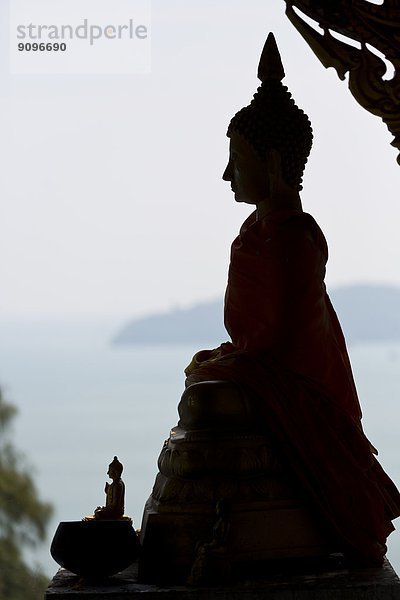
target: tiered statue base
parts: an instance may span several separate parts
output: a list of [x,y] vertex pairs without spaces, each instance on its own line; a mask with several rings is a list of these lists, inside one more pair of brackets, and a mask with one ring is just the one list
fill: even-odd
[[172,581],[197,585],[228,582],[238,578],[257,576],[264,571],[269,560],[328,556],[335,548],[311,513],[305,506],[296,490],[289,484],[287,474],[279,463],[269,441],[264,435],[250,432],[197,430],[188,431],[176,426],[163,448],[159,460],[159,472],[152,494],[145,507],[141,533],[141,557],[139,565],[139,577],[141,581],[159,583]]
[[[194,584],[230,582],[236,575],[240,579],[255,575],[265,570],[265,561],[276,559],[328,555],[329,547],[316,527],[309,514],[304,508],[286,503],[277,503],[239,504],[232,507],[231,523],[232,533],[224,546],[212,548],[213,526],[215,522],[215,514],[202,505],[190,509],[178,504],[170,508],[168,512],[150,499],[146,505],[143,520],[143,536],[142,557],[140,563],[140,580],[152,582],[177,581],[190,583],[192,578]],[[200,564],[197,570],[196,561]]]

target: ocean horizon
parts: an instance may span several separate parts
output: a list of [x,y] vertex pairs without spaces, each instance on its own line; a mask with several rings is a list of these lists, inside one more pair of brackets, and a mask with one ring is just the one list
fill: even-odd
[[[7,400],[19,408],[12,436],[14,445],[24,453],[33,473],[41,498],[52,503],[55,510],[49,526],[46,544],[27,555],[31,564],[40,563],[50,578],[58,567],[49,554],[50,543],[59,521],[79,520],[104,502],[104,486],[108,465],[116,454],[124,465],[123,477],[126,487],[126,513],[132,517],[136,528],[140,527],[143,508],[152,488],[157,471],[157,459],[164,441],[177,421],[177,405],[184,388],[183,370],[199,347],[197,344],[145,346],[113,346],[110,341],[121,321],[117,319],[85,321],[81,320],[28,320],[0,322],[0,384]],[[359,343],[350,348],[350,355],[364,416],[363,423],[367,436],[379,450],[379,460],[396,483],[400,485],[400,458],[397,425],[400,384],[400,342]],[[388,557],[395,569],[400,570],[400,535],[395,531],[388,539]],[[210,340],[210,348],[225,340]]]

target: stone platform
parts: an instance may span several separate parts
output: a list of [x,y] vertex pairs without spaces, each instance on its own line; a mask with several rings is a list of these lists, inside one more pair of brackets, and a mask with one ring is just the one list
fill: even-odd
[[45,595],[45,600],[72,600],[76,599],[89,600],[161,600],[307,600],[400,600],[400,581],[389,562],[385,561],[383,568],[351,569],[336,568],[326,571],[310,568],[299,573],[285,571],[276,566],[271,571],[263,580],[219,587],[160,586],[141,584],[137,583],[137,566],[135,565],[101,583],[96,584],[85,582],[64,569],[60,569],[51,583]]

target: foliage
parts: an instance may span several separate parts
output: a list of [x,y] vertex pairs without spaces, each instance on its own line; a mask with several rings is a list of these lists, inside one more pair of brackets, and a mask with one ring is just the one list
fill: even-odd
[[15,448],[10,440],[10,427],[17,412],[15,407],[4,400],[4,397],[0,389],[0,600],[37,600],[42,599],[47,582],[45,575],[39,571],[34,571],[24,562],[22,548],[27,545],[33,547],[44,540],[47,523],[52,511],[51,506],[39,499],[35,483],[22,455]]

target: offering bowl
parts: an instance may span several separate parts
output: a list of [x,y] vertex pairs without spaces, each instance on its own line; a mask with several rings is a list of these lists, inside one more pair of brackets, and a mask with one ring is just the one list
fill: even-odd
[[103,578],[117,573],[123,570],[133,563],[138,556],[139,550],[139,540],[130,520],[94,520],[80,521],[60,522],[53,539],[50,551],[53,558],[62,567],[80,576],[94,578]]

